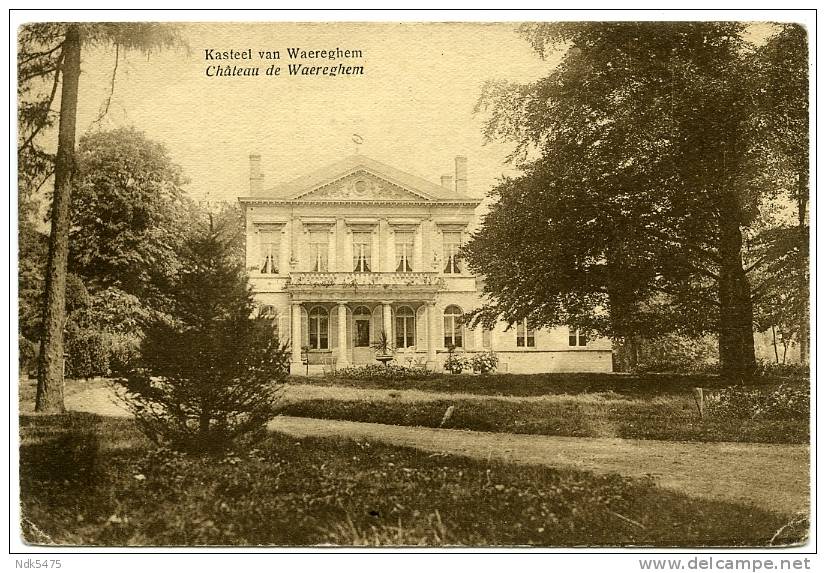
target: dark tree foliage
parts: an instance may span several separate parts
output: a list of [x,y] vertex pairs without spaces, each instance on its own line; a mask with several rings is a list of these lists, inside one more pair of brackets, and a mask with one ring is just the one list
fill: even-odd
[[757,135],[751,153],[761,159],[761,169],[752,174],[750,184],[763,190],[768,200],[791,207],[789,215],[778,222],[770,220],[754,231],[753,249],[749,254],[750,269],[755,276],[753,294],[758,323],[764,328],[783,332],[787,339],[792,336],[799,342],[801,363],[809,363],[809,244],[810,238],[808,217],[809,187],[809,69],[807,33],[800,25],[784,24],[753,56],[753,66],[759,73],[760,88],[756,99],[758,110],[753,122]]
[[241,263],[234,254],[234,248],[224,228],[210,226],[196,231],[181,253],[181,268],[174,286],[174,323],[159,321],[147,329],[141,349],[143,368],[124,380],[124,397],[146,434],[154,441],[182,451],[197,453],[224,451],[239,439],[256,435],[274,415],[279,390],[288,375],[289,354],[284,345],[277,340],[271,319],[255,318],[251,291]]
[[182,188],[186,181],[179,166],[172,162],[165,147],[161,144],[147,139],[143,133],[132,128],[121,128],[110,131],[92,133],[80,139],[77,152],[78,176],[73,198],[70,237],[70,269],[84,277],[88,286],[95,292],[108,290],[124,298],[132,297],[141,303],[147,311],[163,312],[166,308],[165,291],[179,263],[177,254],[194,211]]
[[723,373],[738,377],[754,370],[752,298],[744,260],[743,232],[755,226],[766,191],[749,183],[762,166],[753,150],[758,132],[755,127],[760,80],[753,64],[753,48],[742,39],[747,25],[735,23],[567,23],[523,25],[519,30],[541,56],[566,45],[565,56],[547,77],[528,85],[488,84],[480,100],[480,108],[488,112],[485,136],[517,143],[512,159],[523,174],[502,181],[493,191],[494,203],[481,228],[464,251],[472,270],[484,276],[489,304],[473,313],[471,320],[489,322],[499,317],[511,322],[527,317],[538,326],[569,324],[621,341],[673,331],[693,335],[717,331]]

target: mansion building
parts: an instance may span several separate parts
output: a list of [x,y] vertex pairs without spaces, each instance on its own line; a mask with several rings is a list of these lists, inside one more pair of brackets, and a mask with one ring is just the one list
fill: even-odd
[[291,372],[304,373],[304,362],[337,366],[378,364],[373,346],[383,331],[395,349],[395,361],[441,369],[450,347],[468,357],[475,353],[493,351],[499,358],[499,371],[522,373],[575,371],[610,372],[613,366],[610,340],[587,338],[571,328],[535,329],[524,321],[517,325],[498,324],[494,330],[471,329],[461,323],[462,314],[481,305],[481,278],[471,275],[458,254],[462,244],[479,223],[480,199],[468,195],[467,158],[456,156],[454,176],[442,176],[438,185],[362,155],[356,154],[289,182],[265,189],[259,155],[250,155],[250,194],[239,198],[245,216],[247,269],[260,312],[276,320],[279,336],[291,345]]

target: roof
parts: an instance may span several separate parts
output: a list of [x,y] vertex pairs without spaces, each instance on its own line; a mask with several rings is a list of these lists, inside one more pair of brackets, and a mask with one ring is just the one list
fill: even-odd
[[422,197],[426,201],[457,201],[480,202],[477,198],[458,193],[453,189],[448,189],[432,182],[361,154],[355,154],[285,183],[264,189],[249,198],[254,199],[294,200],[323,186],[360,171],[364,171]]

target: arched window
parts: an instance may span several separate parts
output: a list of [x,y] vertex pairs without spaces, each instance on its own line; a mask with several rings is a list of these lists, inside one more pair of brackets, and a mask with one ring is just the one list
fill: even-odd
[[411,307],[403,306],[397,309],[396,314],[396,330],[395,335],[397,348],[407,348],[415,346],[415,314]]
[[309,314],[309,345],[311,349],[328,349],[328,313],[326,309],[322,307],[314,307]]
[[461,323],[462,310],[456,305],[449,305],[444,312],[444,341],[445,347],[453,346],[459,348],[463,346],[462,326]]

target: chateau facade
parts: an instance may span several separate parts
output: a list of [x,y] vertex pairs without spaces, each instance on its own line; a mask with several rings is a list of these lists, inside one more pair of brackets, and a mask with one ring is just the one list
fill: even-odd
[[250,194],[239,198],[245,216],[247,269],[261,313],[275,318],[280,338],[291,344],[291,371],[304,372],[304,359],[311,364],[334,364],[339,368],[350,365],[377,364],[373,343],[385,332],[394,348],[396,362],[421,364],[440,370],[451,346],[465,356],[492,350],[499,356],[499,372],[612,371],[611,344],[606,340],[590,340],[569,328],[533,329],[530,324],[498,325],[492,330],[462,326],[460,315],[480,305],[480,279],[470,274],[458,255],[459,248],[478,223],[478,210],[481,200],[468,195],[467,159],[456,156],[454,176],[443,176],[439,185],[358,154],[273,188],[264,188],[260,156],[250,155]]

